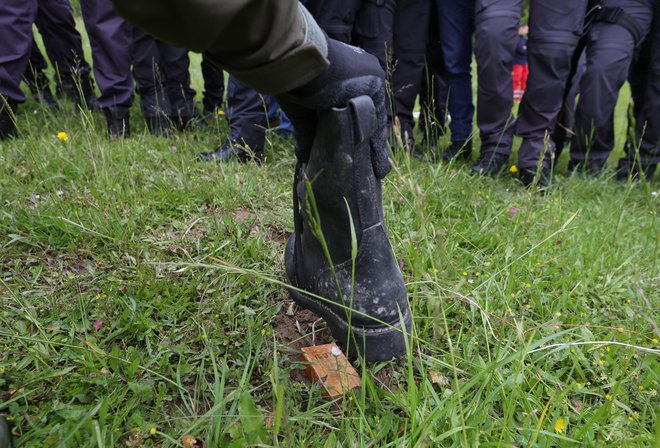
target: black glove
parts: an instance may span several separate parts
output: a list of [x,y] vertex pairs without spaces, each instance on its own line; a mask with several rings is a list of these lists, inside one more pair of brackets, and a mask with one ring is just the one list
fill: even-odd
[[372,165],[377,178],[382,179],[390,170],[390,152],[387,143],[387,129],[385,75],[379,64],[378,59],[363,50],[332,39],[328,38],[328,58],[330,65],[326,71],[305,85],[277,97],[278,102],[293,124],[297,142],[296,152],[299,160],[306,163],[316,133],[317,111],[338,107],[346,107],[350,99],[363,95],[371,97],[375,105],[377,116],[377,127],[370,140]]

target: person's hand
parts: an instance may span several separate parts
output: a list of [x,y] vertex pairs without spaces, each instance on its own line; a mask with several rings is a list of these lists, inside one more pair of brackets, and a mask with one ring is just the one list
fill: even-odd
[[330,65],[326,71],[307,84],[277,97],[278,102],[293,124],[297,145],[296,150],[298,159],[304,163],[308,158],[316,131],[317,111],[338,107],[345,107],[352,98],[367,95],[373,100],[377,114],[377,127],[371,138],[371,156],[374,172],[377,178],[382,179],[390,170],[390,152],[387,143],[386,91],[384,73],[380,66],[377,58],[358,48],[328,38],[328,58]]

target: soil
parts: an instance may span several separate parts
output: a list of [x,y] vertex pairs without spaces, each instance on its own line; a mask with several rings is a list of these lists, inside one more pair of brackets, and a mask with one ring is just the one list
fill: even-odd
[[[280,350],[288,353],[291,361],[285,362],[284,368],[291,366],[293,360],[297,358],[296,354],[301,348],[314,345],[326,344],[332,342],[331,334],[324,321],[310,311],[301,308],[291,301],[286,301],[282,309],[273,319],[273,330],[277,336],[278,342],[289,347],[291,350]],[[298,382],[311,383],[305,372],[303,366],[291,370],[291,379]]]

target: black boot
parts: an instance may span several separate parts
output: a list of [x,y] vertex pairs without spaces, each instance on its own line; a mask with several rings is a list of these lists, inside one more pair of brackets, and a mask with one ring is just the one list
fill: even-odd
[[158,115],[153,117],[145,117],[145,121],[147,125],[148,130],[152,135],[170,137],[174,135],[174,132],[172,128],[169,120],[166,116],[162,115]]
[[237,160],[242,163],[245,163],[249,161],[254,161],[257,165],[261,165],[264,157],[262,149],[253,150],[248,147],[242,146],[236,143],[229,143],[229,142],[222,145],[215,150],[210,152],[204,152],[199,154],[199,158],[204,161],[219,161],[221,162],[233,160]]
[[[367,95],[351,99],[347,108],[327,110],[320,112],[309,160],[297,165],[294,198],[295,232],[289,240],[285,255],[287,279],[294,288],[289,291],[297,303],[324,318],[333,335],[352,357],[359,353],[368,361],[388,360],[406,353],[405,333],[410,331],[412,316],[407,300],[405,285],[391,248],[383,214],[380,182],[375,176],[371,158],[370,139],[376,128],[376,114],[373,102]],[[356,247],[352,246],[351,217],[355,233]]]
[[17,130],[15,120],[16,102],[8,99],[0,95],[0,140],[8,139],[8,138],[17,136]]
[[466,161],[470,159],[472,151],[472,143],[469,139],[468,141],[452,141],[451,145],[440,155],[440,159],[445,162],[448,162],[455,159],[460,159]]
[[509,155],[490,151],[483,152],[483,150],[476,162],[471,169],[472,173],[487,176],[495,177],[503,170],[508,160]]
[[528,168],[520,167],[518,174],[519,178],[526,187],[535,187],[540,190],[545,189],[550,186],[551,179],[550,170],[543,168],[540,170]]
[[640,181],[642,177],[647,181],[651,180],[657,168],[657,163],[643,164],[636,160],[631,160],[626,157],[620,159],[616,171],[616,179],[620,181],[627,181],[629,177],[634,181]]
[[[28,70],[24,78],[35,101],[51,110],[59,110],[59,105],[52,93],[50,87],[50,81],[43,71],[33,72],[32,70]],[[32,74],[27,77],[27,73]]]
[[7,421],[4,416],[0,415],[0,448],[13,448],[13,444],[11,430]]
[[122,138],[130,137],[130,115],[128,107],[118,106],[104,109],[104,115],[105,113],[109,133],[111,140],[116,140]]

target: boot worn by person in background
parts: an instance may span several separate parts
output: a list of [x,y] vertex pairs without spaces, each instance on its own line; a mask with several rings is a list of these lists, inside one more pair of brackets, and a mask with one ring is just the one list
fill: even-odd
[[380,181],[390,170],[387,140],[384,74],[376,58],[359,49],[327,38],[307,11],[296,0],[235,0],[223,2],[202,2],[190,0],[114,0],[119,12],[153,35],[183,47],[205,52],[211,59],[247,85],[264,94],[276,95],[282,109],[292,121],[296,133],[298,162],[295,175],[294,196],[295,232],[288,244],[285,258],[292,296],[296,302],[325,318],[334,335],[349,353],[355,353],[354,346],[367,361],[382,360],[405,354],[412,319],[403,278],[391,249],[383,216]]

